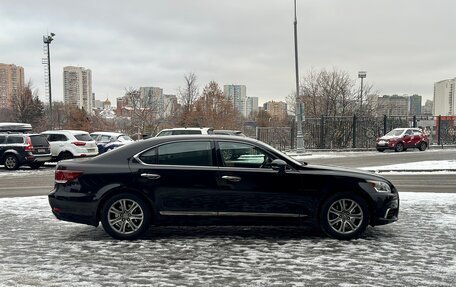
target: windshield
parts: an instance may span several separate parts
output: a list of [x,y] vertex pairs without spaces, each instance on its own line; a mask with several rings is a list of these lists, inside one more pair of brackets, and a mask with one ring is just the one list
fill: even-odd
[[404,131],[404,129],[395,129],[391,131],[386,134],[385,136],[400,136]]
[[270,149],[276,153],[287,159],[287,160],[292,162],[297,165],[302,166],[304,166],[308,164],[305,162],[300,162],[293,158],[280,151],[273,147],[263,142],[263,144],[267,146]]
[[129,136],[125,135],[120,135],[122,136],[119,136],[117,140],[121,142],[129,141],[133,141],[132,140]]

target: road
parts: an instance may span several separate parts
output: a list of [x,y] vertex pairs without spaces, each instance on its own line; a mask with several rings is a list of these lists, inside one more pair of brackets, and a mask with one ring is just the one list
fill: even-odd
[[[414,162],[437,160],[456,160],[456,149],[449,149],[447,150],[430,150],[423,152],[413,150],[401,153],[389,152],[380,153],[372,152],[366,152],[352,153],[348,156],[338,156],[336,152],[333,157],[327,157],[319,158],[317,153],[312,153],[314,155],[305,160],[312,164],[317,164],[339,166],[354,168],[385,165]],[[48,165],[37,171],[32,171],[26,167],[22,168],[18,171],[12,172],[7,171],[0,167],[0,197],[17,197],[43,195],[47,195],[53,186],[53,175],[54,166]],[[453,174],[432,174],[428,173],[398,174],[394,174],[382,173],[382,175],[392,181],[400,192],[436,192],[447,193],[456,192],[456,176]]]

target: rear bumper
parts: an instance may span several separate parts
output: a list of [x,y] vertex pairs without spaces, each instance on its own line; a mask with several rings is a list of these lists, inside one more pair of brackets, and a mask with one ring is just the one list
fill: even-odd
[[99,222],[97,215],[97,202],[93,200],[93,196],[81,193],[65,191],[61,186],[53,189],[48,197],[52,212],[56,218],[60,220],[90,225],[94,226],[98,226]]

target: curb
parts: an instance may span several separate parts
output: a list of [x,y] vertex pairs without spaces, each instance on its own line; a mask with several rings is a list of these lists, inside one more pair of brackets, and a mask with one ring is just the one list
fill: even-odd
[[383,173],[394,172],[398,173],[407,172],[419,173],[426,172],[430,173],[437,172],[456,172],[456,169],[437,169],[419,170],[408,169],[398,170],[379,170],[367,169],[363,169],[366,171],[377,173]]

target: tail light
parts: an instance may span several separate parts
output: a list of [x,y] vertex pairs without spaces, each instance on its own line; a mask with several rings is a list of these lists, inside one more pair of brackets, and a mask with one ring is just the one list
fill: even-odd
[[29,137],[27,137],[27,146],[25,147],[25,151],[31,151],[33,150],[33,146],[31,140],[31,138]]
[[58,183],[66,183],[74,180],[81,176],[83,173],[82,171],[66,170],[56,170],[55,173],[55,182]]
[[73,142],[71,143],[77,146],[85,146],[86,144],[86,142],[78,141]]

